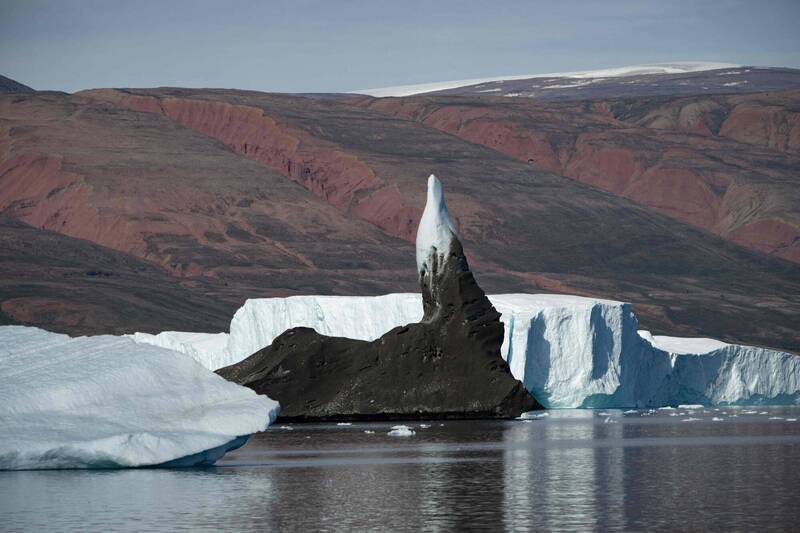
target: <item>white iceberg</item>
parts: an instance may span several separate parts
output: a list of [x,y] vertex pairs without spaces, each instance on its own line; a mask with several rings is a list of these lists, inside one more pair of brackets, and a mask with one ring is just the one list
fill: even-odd
[[188,355],[208,368],[214,369],[229,365],[226,355],[229,335],[225,333],[206,333],[167,331],[155,335],[146,333],[137,333],[125,336],[131,338],[134,342],[162,347]]
[[404,425],[397,425],[391,428],[391,430],[386,434],[390,436],[404,437],[411,436],[415,435],[415,431],[408,426]]
[[[654,407],[685,404],[711,405],[773,403],[800,403],[800,357],[772,349],[731,344],[709,339],[686,339],[651,335],[645,331],[638,331],[638,322],[628,303],[566,295],[506,294],[489,296],[504,322],[505,336],[501,350],[512,371],[544,406],[560,408],[585,407],[610,408]],[[329,296],[299,296],[248,300],[234,315],[225,349],[198,359],[209,368],[214,369],[238,362],[267,345],[287,329],[300,326],[311,327],[323,334],[373,341],[394,327],[418,321],[423,317],[420,294],[402,293],[371,297]]]
[[0,329],[0,469],[87,468],[110,468],[160,465],[185,466],[212,463],[226,451],[242,444],[248,435],[265,429],[278,415],[278,403],[223,379],[184,355],[122,337],[106,336],[72,338],[31,327],[5,326]]

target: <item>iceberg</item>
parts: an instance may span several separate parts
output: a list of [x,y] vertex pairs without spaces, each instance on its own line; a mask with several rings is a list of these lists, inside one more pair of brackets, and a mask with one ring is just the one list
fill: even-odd
[[[308,421],[444,418],[513,418],[541,407],[521,382],[513,376],[501,353],[504,331],[500,316],[474,278],[459,240],[455,234],[445,203],[441,183],[432,174],[428,179],[428,200],[418,229],[416,245],[422,301],[416,304],[423,314],[421,321],[403,323],[382,333],[378,339],[366,341],[346,336],[327,336],[309,327],[294,327],[283,332],[270,343],[242,361],[215,371],[225,378],[276,398],[282,404],[281,418],[285,420]],[[369,321],[371,315],[348,314],[361,321]]]
[[228,333],[205,333],[170,331],[166,331],[155,335],[139,332],[125,336],[137,343],[157,346],[182,353],[201,363],[204,367],[215,369],[228,365],[227,347],[229,337]]
[[[634,408],[672,406],[683,404],[721,405],[732,404],[800,404],[800,357],[772,349],[726,343],[711,339],[685,339],[654,335],[638,329],[638,322],[629,304],[616,301],[566,295],[532,294],[489,295],[504,324],[504,338],[501,353],[513,373],[544,406],[552,408]],[[234,315],[225,349],[199,362],[213,369],[240,361],[267,345],[287,329],[300,326],[312,328],[323,334],[372,341],[396,326],[419,321],[422,317],[421,295],[410,292],[371,297],[351,296],[300,296],[248,300]]]
[[149,466],[190,466],[211,464],[228,450],[241,446],[250,434],[264,430],[278,416],[278,402],[222,379],[185,355],[118,336],[71,337],[31,327],[2,326],[0,333],[0,469],[107,468]]

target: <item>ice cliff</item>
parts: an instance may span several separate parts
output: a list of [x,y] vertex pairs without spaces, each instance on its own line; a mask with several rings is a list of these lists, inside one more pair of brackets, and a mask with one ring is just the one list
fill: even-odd
[[[700,403],[707,404],[800,403],[800,356],[764,348],[729,344],[708,339],[680,339],[639,333],[637,319],[628,304],[613,301],[561,295],[507,294],[488,297],[500,314],[506,330],[501,354],[508,362],[515,377],[521,380],[540,402],[549,407],[639,407]],[[226,348],[195,357],[211,369],[237,362],[269,344],[286,329],[299,326],[312,327],[322,334],[368,340],[374,340],[393,327],[420,320],[422,313],[419,294],[391,294],[374,297],[304,296],[249,300],[234,314]]]
[[85,468],[108,468],[158,465],[187,466],[212,463],[226,451],[241,444],[245,436],[265,429],[277,416],[278,402],[222,379],[190,358],[178,353],[120,337],[106,336],[72,338],[32,327],[0,326],[0,469]]

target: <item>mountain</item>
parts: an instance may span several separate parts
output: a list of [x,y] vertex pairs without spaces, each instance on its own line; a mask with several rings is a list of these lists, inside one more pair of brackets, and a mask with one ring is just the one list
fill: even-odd
[[0,75],[0,94],[7,93],[23,93],[34,92],[34,89],[4,76]]
[[[456,225],[479,283],[489,292],[555,292],[598,296],[632,302],[645,327],[657,333],[707,337],[800,351],[800,265],[742,246],[708,230],[589,183],[485,142],[464,138],[413,114],[420,106],[417,98],[380,100],[357,95],[319,98],[230,90],[161,88],[157,89],[101,89],[72,95],[38,94],[0,98],[0,212],[34,227],[90,243],[157,267],[205,309],[230,309],[250,297],[302,294],[373,294],[416,289],[411,243],[424,201],[424,177],[434,172],[446,185]],[[17,297],[12,286],[4,296],[3,311],[13,320],[34,324],[50,321],[59,305],[83,306],[63,291],[70,279],[52,279],[64,298],[25,313],[25,298],[47,299],[48,289]],[[605,122],[642,121],[624,141],[630,149],[666,141],[644,111],[655,107],[629,105],[608,110]],[[776,149],[738,141],[727,168],[747,175],[763,164],[776,166]],[[104,321],[78,309],[83,331],[138,329],[113,300],[104,305],[123,317]],[[458,121],[477,110],[523,99],[448,97],[469,104],[452,119]],[[578,110],[552,122],[553,136],[578,118],[594,129],[601,117],[586,117]],[[719,135],[701,135],[671,128],[671,137],[699,137],[714,145],[733,141]],[[224,330],[216,316],[194,318],[193,330]],[[149,324],[176,317],[166,306],[152,312]],[[12,272],[37,271],[37,258],[32,255]],[[148,325],[148,331],[186,328]],[[408,104],[410,115],[393,109]],[[72,331],[73,325],[60,324],[60,331]]]

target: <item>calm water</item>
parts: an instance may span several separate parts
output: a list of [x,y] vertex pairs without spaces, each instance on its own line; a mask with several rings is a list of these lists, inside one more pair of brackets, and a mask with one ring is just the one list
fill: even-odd
[[547,417],[524,421],[431,422],[428,429],[411,422],[417,434],[410,437],[388,437],[389,424],[312,424],[269,428],[212,468],[172,470],[0,472],[0,531],[154,531],[195,530],[299,531],[308,530],[380,531],[513,530],[797,530],[800,526],[800,420],[800,407],[760,408],[642,412],[564,410],[550,411]]

